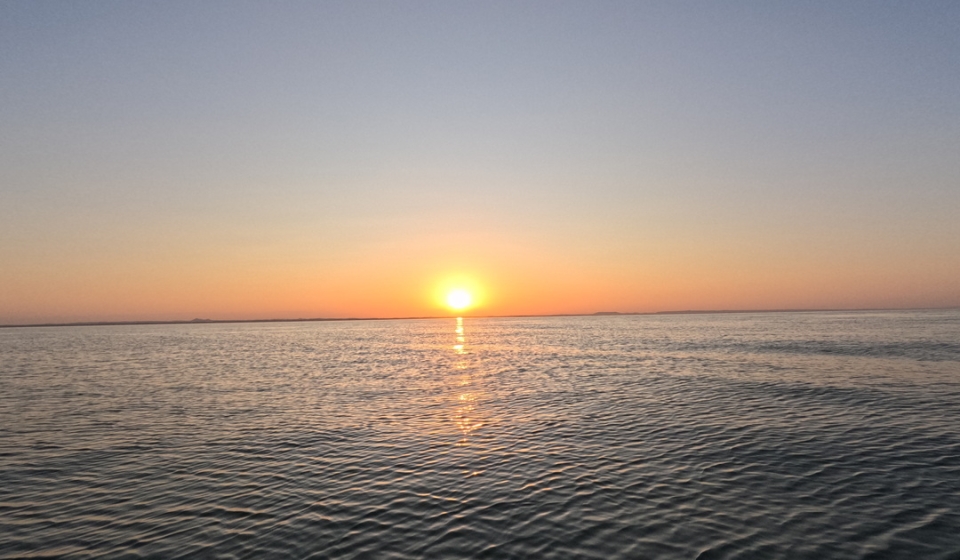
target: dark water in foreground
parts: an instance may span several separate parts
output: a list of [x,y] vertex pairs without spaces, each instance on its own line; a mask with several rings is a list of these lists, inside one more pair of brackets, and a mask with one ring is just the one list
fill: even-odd
[[458,335],[455,320],[266,324],[0,329],[0,557],[393,558],[960,558],[960,311],[933,312],[817,313],[464,320]]

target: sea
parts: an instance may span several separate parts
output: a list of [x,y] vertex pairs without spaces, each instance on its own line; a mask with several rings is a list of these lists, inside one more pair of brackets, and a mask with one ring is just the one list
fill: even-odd
[[747,559],[960,559],[960,310],[752,313],[306,322],[0,328],[0,558],[418,559],[422,558]]

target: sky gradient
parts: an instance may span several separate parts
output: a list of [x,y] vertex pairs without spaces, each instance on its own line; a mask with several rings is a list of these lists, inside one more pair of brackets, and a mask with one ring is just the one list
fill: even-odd
[[57,321],[419,316],[443,314],[442,291],[461,284],[475,290],[478,314],[575,313],[715,309],[942,307],[960,304],[960,2],[935,2],[55,2],[0,2],[0,324]]

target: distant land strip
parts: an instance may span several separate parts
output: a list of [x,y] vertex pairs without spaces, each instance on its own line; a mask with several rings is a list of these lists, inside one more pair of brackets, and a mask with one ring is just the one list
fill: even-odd
[[[454,314],[435,316],[385,317],[313,318],[232,319],[213,319],[197,318],[190,320],[145,320],[123,321],[99,321],[56,323],[15,324],[0,324],[0,328],[59,327],[102,326],[145,325],[220,324],[310,322],[366,321],[449,319],[458,316]],[[498,315],[460,315],[469,318],[512,318],[565,317],[626,316],[643,315],[647,316],[668,315],[709,314],[789,313],[840,312],[921,311],[946,310],[960,310],[960,307],[933,307],[929,308],[860,308],[854,309],[832,308],[810,309],[708,310],[674,310],[651,312],[629,312],[603,311],[592,313],[540,314]]]

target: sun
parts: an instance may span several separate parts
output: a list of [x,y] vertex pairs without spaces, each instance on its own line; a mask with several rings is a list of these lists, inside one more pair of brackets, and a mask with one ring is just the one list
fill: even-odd
[[431,308],[443,314],[451,313],[457,315],[475,312],[479,309],[484,309],[487,305],[489,297],[487,288],[475,275],[464,273],[451,273],[440,279],[433,284],[428,293],[432,304]]
[[468,291],[461,289],[456,289],[449,292],[446,297],[447,304],[452,310],[459,311],[466,309],[472,304],[473,299],[471,295]]

